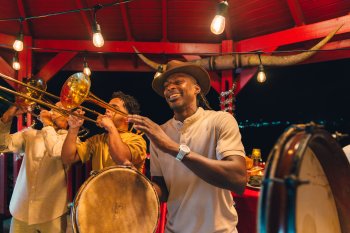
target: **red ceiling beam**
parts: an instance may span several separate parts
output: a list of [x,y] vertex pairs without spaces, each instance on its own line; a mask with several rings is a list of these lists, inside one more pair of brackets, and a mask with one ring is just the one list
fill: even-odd
[[134,41],[134,39],[132,35],[131,30],[129,18],[127,13],[126,4],[121,4],[120,6],[122,18],[123,23],[127,37],[127,40],[130,41]]
[[167,20],[167,0],[162,0],[162,41],[164,42],[168,41],[168,36],[167,29],[168,31],[167,25],[168,21]]
[[292,16],[294,20],[296,26],[301,26],[305,24],[304,14],[303,13],[301,9],[301,7],[298,1],[296,0],[287,0],[287,3]]
[[[26,18],[26,13],[25,8],[23,2],[23,0],[17,0],[17,4],[20,15],[22,18]],[[29,24],[26,20],[24,21],[23,22],[23,26],[24,34],[27,35],[31,35],[31,32]]]
[[[4,74],[5,75],[9,76],[13,78],[15,78],[15,73],[11,65],[9,65],[0,55],[0,73]],[[5,81],[14,89],[15,89],[15,83],[10,81],[6,79],[2,79]]]
[[44,66],[35,76],[43,79],[46,81],[48,81],[67,64],[70,60],[76,56],[77,52],[62,52],[60,53],[59,53]]
[[313,24],[301,26],[267,35],[257,37],[237,42],[235,47],[236,51],[243,52],[259,50],[263,50],[269,47],[278,47],[290,44],[292,44],[309,40],[318,39],[327,35],[332,31],[339,27],[339,26],[343,25],[337,34],[341,34],[350,32],[350,15],[345,16]]
[[[0,34],[0,44],[5,45],[1,47],[12,48],[12,45],[16,38],[15,36],[5,34],[1,33]],[[9,46],[6,46],[7,45]]]
[[[91,21],[89,19],[86,12],[85,11],[81,11],[79,12],[83,20],[84,25],[87,30],[90,37],[92,37],[93,32],[92,31]],[[75,1],[78,8],[85,8],[87,6],[86,1],[82,2],[84,0],[77,0]]]
[[193,43],[181,43],[159,42],[151,42],[111,41],[105,41],[103,48],[98,48],[94,46],[91,41],[67,40],[34,40],[34,48],[44,48],[44,50],[36,50],[36,52],[46,52],[50,49],[54,51],[55,50],[82,51],[94,52],[111,53],[134,53],[132,46],[134,46],[141,52],[145,54],[149,53],[154,54],[193,54],[216,53],[220,53],[221,49],[219,44]]

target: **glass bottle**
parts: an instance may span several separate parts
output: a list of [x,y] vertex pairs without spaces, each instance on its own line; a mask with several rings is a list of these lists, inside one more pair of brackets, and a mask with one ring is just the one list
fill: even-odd
[[261,150],[257,148],[253,148],[252,153],[253,167],[260,167],[261,157]]

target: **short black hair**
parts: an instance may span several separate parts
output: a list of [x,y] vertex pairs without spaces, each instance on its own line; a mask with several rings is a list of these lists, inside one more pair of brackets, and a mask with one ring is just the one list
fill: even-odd
[[140,106],[138,102],[134,97],[123,93],[124,92],[118,91],[117,92],[113,92],[111,99],[115,98],[119,98],[120,99],[124,102],[124,106],[127,110],[129,114],[140,114]]

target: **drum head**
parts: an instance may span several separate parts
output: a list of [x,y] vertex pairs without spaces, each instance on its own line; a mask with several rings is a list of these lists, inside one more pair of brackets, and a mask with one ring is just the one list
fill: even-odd
[[341,233],[350,232],[350,202],[348,196],[350,192],[350,166],[342,149],[338,143],[325,131],[320,129],[314,125],[300,125],[292,127],[282,135],[270,154],[266,167],[264,180],[259,201],[259,232],[280,233],[280,232],[297,233],[313,233],[324,232]]
[[84,233],[102,233],[117,232],[126,233],[155,232],[158,223],[159,211],[159,201],[156,193],[150,181],[139,172],[129,168],[121,167],[111,167],[103,170],[96,175],[89,178],[80,189],[75,199],[72,213],[73,227],[75,232]]

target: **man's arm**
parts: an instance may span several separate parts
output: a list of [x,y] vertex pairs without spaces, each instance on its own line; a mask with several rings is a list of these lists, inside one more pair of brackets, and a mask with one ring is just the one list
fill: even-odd
[[100,115],[97,120],[98,125],[104,128],[108,131],[108,139],[109,151],[112,158],[115,163],[119,165],[132,165],[132,161],[131,163],[132,157],[131,152],[129,148],[122,140],[118,131],[110,117]]
[[[75,117],[77,116],[70,115],[68,119],[69,128],[68,133],[63,144],[62,150],[62,154],[61,156],[63,164],[67,165],[71,164],[80,160],[80,159],[77,153],[77,147],[76,143],[79,131],[80,126],[83,124],[84,120],[81,118]],[[84,113],[85,112],[79,109],[74,112],[77,114],[83,115]]]
[[[188,168],[205,181],[217,187],[227,189],[239,194],[243,193],[246,182],[246,168],[244,156],[234,154],[226,156],[221,160],[216,160],[210,159],[205,156],[198,154],[194,152],[190,152],[182,161]],[[143,131],[148,137],[160,150],[173,156],[174,158],[178,154],[179,148],[179,144],[175,142],[162,130],[160,126],[155,123],[148,118],[136,115],[130,115],[128,118],[130,122],[135,123],[134,128]]]

